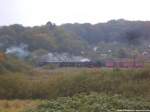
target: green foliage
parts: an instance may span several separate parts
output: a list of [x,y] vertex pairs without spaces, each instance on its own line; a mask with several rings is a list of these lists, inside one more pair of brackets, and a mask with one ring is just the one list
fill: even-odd
[[[130,57],[132,54],[135,48],[137,51],[137,53],[141,53],[144,51],[148,51],[148,47],[150,39],[148,38],[150,34],[149,33],[149,26],[148,22],[140,22],[134,21],[136,22],[121,20],[116,21],[112,20],[114,21],[110,21],[107,23],[101,23],[94,25],[88,23],[84,24],[66,24],[59,26],[54,25],[50,22],[49,21],[46,25],[31,27],[24,27],[20,25],[15,24],[15,25],[1,27],[0,32],[0,50],[5,52],[7,48],[13,46],[17,46],[21,44],[22,43],[27,44],[29,48],[29,51],[33,52],[40,49],[43,49],[49,52],[68,52],[74,54],[81,55],[81,54],[85,56],[90,57],[93,59],[98,59],[103,58],[102,54],[107,54],[106,58],[119,57]],[[93,51],[93,46],[97,46],[98,48],[97,52]],[[123,50],[119,51],[119,50],[125,48],[127,50]],[[112,52],[108,52],[108,50],[112,50]],[[83,51],[85,53],[80,53]]]
[[100,23],[93,25],[89,23],[81,24],[76,24],[78,23],[72,24],[65,24],[60,27],[62,27],[64,28],[66,32],[70,32],[75,35],[76,35],[81,38],[86,40],[88,43],[96,45],[94,44],[96,44],[103,41],[103,42],[110,43],[115,42],[113,41],[124,43],[135,45],[136,44],[138,45],[140,40],[143,41],[144,39],[149,40],[149,38],[147,38],[147,35],[149,35],[149,24],[146,24],[150,22],[146,22],[140,21],[142,22],[136,21],[128,21],[124,20],[120,19],[122,20],[113,20],[109,21],[106,23]]
[[10,56],[6,56],[6,59],[0,63],[0,73],[2,74],[6,74],[14,72],[15,74],[15,72],[19,72],[26,73],[27,71],[31,71],[32,67],[27,63],[22,60],[15,58],[17,57]]
[[20,45],[18,44],[22,43],[27,44],[29,48],[30,51],[33,51],[41,49],[47,50],[53,52],[57,51],[58,52],[64,52],[77,53],[79,54],[81,50],[82,50],[86,47],[85,43],[77,39],[72,35],[71,35],[67,32],[65,32],[63,28],[58,27],[54,26],[51,28],[48,27],[48,25],[32,27],[33,28],[28,27],[24,27],[20,25],[10,25],[12,26],[2,27],[0,30],[0,42],[2,45],[0,48],[1,50],[5,51],[8,47]]
[[55,100],[53,100],[47,101],[42,104],[35,109],[25,111],[28,112],[115,112],[120,109],[130,109],[134,110],[141,109],[150,109],[150,103],[147,101],[143,101],[139,99],[134,99],[124,98],[120,96],[110,96],[102,94],[100,94],[92,93],[88,95],[82,94],[81,94],[71,97],[61,97]]

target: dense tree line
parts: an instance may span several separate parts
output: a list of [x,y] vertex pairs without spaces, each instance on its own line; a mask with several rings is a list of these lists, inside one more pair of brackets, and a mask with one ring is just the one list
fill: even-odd
[[[112,56],[116,55],[115,53],[120,51],[120,49],[124,48],[127,50],[123,50],[129,52],[128,47],[134,48],[133,47],[134,45],[136,49],[143,50],[145,45],[149,46],[150,38],[150,22],[148,21],[128,21],[120,19],[121,20],[112,20],[105,23],[92,24],[88,23],[82,24],[77,23],[73,24],[65,24],[58,26],[50,22],[44,25],[40,26],[29,27],[25,27],[21,25],[15,24],[13,25],[0,27],[0,50],[5,52],[7,48],[12,46],[16,46],[20,44],[21,43],[27,44],[28,46],[28,50],[32,52],[36,51],[40,49],[43,49],[49,52],[68,52],[72,54],[83,55],[96,56],[92,50],[93,50],[93,46],[98,46],[101,53],[104,53],[102,52],[110,49],[110,48],[114,50],[113,54],[111,54]],[[118,42],[117,47],[115,47],[114,43]]]
[[97,43],[101,41],[110,42],[114,41],[130,43],[135,44],[137,40],[138,41],[146,39],[146,40],[150,39],[150,22],[148,21],[128,21],[122,19],[118,20],[113,20],[109,21],[106,23],[100,23],[93,25],[88,23],[82,24],[77,24],[79,23],[73,24],[65,24],[61,26],[66,30],[66,31],[78,36],[79,37],[89,42],[89,43],[93,44]]
[[85,48],[86,44],[87,43],[82,42],[63,30],[62,28],[55,26],[51,26],[48,24],[42,26],[28,27],[24,27],[21,25],[16,24],[14,25],[1,27],[0,32],[0,49],[3,51],[5,51],[8,47],[20,45],[18,44],[22,43],[26,44],[29,46],[29,50],[32,51],[39,49],[43,49],[55,52],[55,51],[62,52],[68,52],[80,53],[78,52]]

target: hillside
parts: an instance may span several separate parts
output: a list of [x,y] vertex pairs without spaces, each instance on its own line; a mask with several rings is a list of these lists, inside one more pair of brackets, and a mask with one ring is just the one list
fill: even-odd
[[121,20],[112,20],[105,23],[92,24],[88,23],[82,24],[77,23],[73,24],[64,24],[59,26],[49,22],[45,25],[32,27],[26,27],[17,24],[8,26],[4,26],[0,28],[0,50],[8,54],[16,53],[20,57],[25,57],[29,56],[30,59],[37,56],[36,53],[40,54],[55,53],[61,54],[66,53],[76,56],[81,56],[92,59],[96,60],[100,59],[113,58],[128,58],[134,55],[143,54],[150,54],[150,21],[130,21],[119,19]]
[[88,41],[89,44],[93,44],[93,45],[97,44],[102,41],[105,42],[119,42],[131,44],[138,44],[135,42],[140,42],[143,38],[143,40],[145,39],[149,40],[150,38],[150,32],[149,34],[150,28],[150,22],[148,21],[129,21],[121,19],[119,20],[111,20],[106,23],[102,23],[94,24],[94,25],[89,23],[81,24],[76,23],[74,24],[65,24],[61,26],[66,30],[64,31],[66,31],[71,33],[87,41]]
[[77,39],[68,33],[67,33],[62,29],[60,27],[49,25],[47,22],[47,24],[43,26],[29,27],[24,27],[20,25],[14,25],[2,27],[0,30],[0,40],[1,50],[5,50],[10,47],[14,46],[18,46],[22,43],[27,45],[30,52],[38,49],[46,49],[44,50],[63,52],[67,51],[71,52],[73,49],[75,54],[76,53],[78,49],[83,49],[84,45],[85,44],[81,41]]

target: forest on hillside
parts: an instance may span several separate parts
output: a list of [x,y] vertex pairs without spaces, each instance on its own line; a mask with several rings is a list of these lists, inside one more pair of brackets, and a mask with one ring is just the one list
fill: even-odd
[[82,56],[94,60],[98,60],[110,58],[128,58],[134,55],[143,54],[150,54],[150,21],[129,21],[121,19],[119,20],[112,20],[105,23],[92,24],[88,23],[82,24],[77,23],[71,24],[69,23],[60,25],[56,25],[51,22],[47,22],[46,24],[41,26],[27,27],[17,24],[12,25],[8,26],[0,26],[0,50],[8,54],[14,54],[21,57],[30,57],[30,59],[34,57],[39,56],[39,54],[56,53],[66,53],[77,56]]

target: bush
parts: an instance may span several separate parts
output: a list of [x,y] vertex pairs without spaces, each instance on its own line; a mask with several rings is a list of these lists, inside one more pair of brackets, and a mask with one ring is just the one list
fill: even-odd
[[127,99],[120,96],[109,96],[104,94],[100,94],[92,93],[88,95],[82,94],[76,95],[72,97],[61,97],[55,100],[53,100],[47,101],[42,104],[35,109],[28,110],[25,112],[115,112],[118,110],[123,109],[127,109],[134,110],[141,109],[145,110],[146,109],[150,109],[150,103],[145,101],[133,99]]
[[29,64],[22,60],[18,59],[15,57],[11,56],[7,56],[5,60],[2,62],[0,62],[0,73],[3,74],[13,73],[12,72],[14,73],[15,72],[28,73],[26,72],[31,71],[32,68]]

